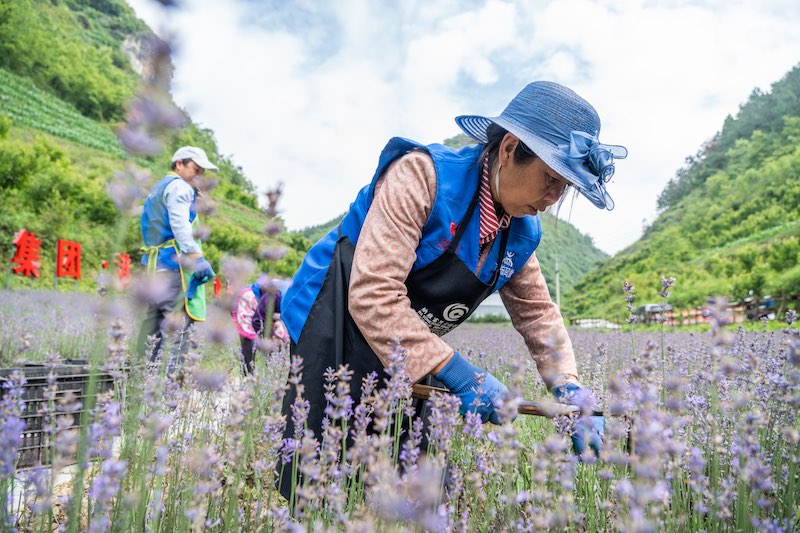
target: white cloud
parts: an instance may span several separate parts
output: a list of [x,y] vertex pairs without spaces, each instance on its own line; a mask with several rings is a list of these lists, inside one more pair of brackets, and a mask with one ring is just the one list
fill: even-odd
[[654,219],[657,196],[685,159],[718,130],[727,114],[735,114],[754,87],[767,89],[799,61],[800,4],[793,1],[743,1],[561,0],[557,2],[523,0],[382,2],[352,0],[333,3],[310,0],[298,3],[187,0],[181,12],[166,14],[147,0],[128,0],[156,31],[174,30],[179,44],[174,85],[175,100],[203,125],[214,129],[222,152],[231,155],[260,190],[284,182],[283,215],[291,229],[321,223],[343,212],[372,174],[381,147],[392,136],[399,135],[435,143],[458,133],[452,117],[461,114],[497,114],[526,82],[548,78],[571,87],[597,107],[603,122],[602,141],[627,145],[631,156],[618,164],[611,190],[618,207],[612,212],[599,211],[582,199],[576,200],[570,220],[607,252],[615,252],[639,238],[643,219]]

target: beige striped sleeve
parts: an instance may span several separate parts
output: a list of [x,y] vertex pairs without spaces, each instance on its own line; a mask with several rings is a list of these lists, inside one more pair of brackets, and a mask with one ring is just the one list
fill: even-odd
[[365,219],[355,250],[349,289],[349,311],[354,321],[372,349],[386,366],[392,350],[393,340],[398,339],[407,353],[406,369],[413,381],[421,379],[453,353],[453,349],[431,332],[412,308],[407,293],[405,282],[416,259],[416,250],[436,196],[436,176],[432,159],[425,152],[413,151],[392,163],[376,186],[373,201]]
[[552,302],[535,252],[523,268],[506,283],[499,291],[514,326],[522,335],[541,376],[549,389],[568,381],[578,382],[577,369],[572,345],[561,315],[556,305]]

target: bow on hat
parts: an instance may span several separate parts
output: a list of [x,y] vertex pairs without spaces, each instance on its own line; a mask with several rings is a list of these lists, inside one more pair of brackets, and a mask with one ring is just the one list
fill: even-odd
[[[581,131],[571,131],[570,136],[570,145],[559,145],[559,149],[567,155],[566,160],[569,166],[583,181],[580,185],[587,189],[596,187],[601,196],[605,198],[606,203],[611,200],[605,191],[605,185],[612,177],[614,173],[614,158],[621,159],[627,157],[628,151],[624,146],[603,144],[599,142],[597,136]],[[613,208],[613,201],[611,206],[605,205],[609,209]]]

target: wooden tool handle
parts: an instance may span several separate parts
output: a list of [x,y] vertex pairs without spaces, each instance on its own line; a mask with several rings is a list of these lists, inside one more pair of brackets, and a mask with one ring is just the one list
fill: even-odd
[[[563,404],[552,402],[539,402],[524,400],[518,405],[518,414],[547,417],[552,418],[556,416],[576,414],[580,412],[580,407],[573,405]],[[412,397],[424,400],[428,400],[433,392],[437,392],[445,394],[451,393],[446,389],[420,384],[413,384]],[[591,414],[594,416],[603,416],[603,412],[594,410]]]

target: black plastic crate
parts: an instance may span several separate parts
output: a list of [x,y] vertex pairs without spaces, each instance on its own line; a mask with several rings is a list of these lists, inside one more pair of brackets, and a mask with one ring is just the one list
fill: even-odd
[[[40,465],[48,465],[51,459],[50,446],[50,433],[44,426],[48,400],[44,396],[48,383],[48,374],[53,373],[55,377],[54,417],[60,417],[69,414],[74,418],[70,428],[80,428],[82,415],[86,408],[89,385],[92,370],[86,360],[64,360],[60,364],[50,367],[40,364],[27,364],[21,367],[0,369],[0,400],[6,396],[7,390],[4,385],[8,380],[8,376],[16,370],[24,374],[26,379],[22,397],[24,407],[21,417],[25,423],[25,427],[17,454],[17,468],[22,469]],[[94,395],[109,391],[114,388],[114,379],[110,373],[100,370],[94,370]],[[74,395],[75,401],[80,402],[80,408],[68,413],[59,410],[59,400],[70,394],[70,390]]]

